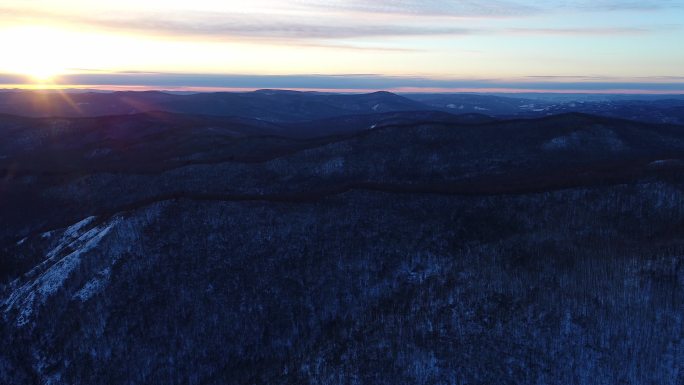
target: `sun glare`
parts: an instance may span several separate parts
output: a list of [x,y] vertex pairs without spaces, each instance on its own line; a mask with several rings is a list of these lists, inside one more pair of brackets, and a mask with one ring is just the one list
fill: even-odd
[[28,67],[25,71],[25,75],[29,76],[31,80],[37,83],[53,83],[58,75],[62,72],[62,69],[45,66],[39,66],[32,68]]
[[49,27],[33,26],[26,26],[9,29],[1,32],[2,40],[8,44],[7,51],[14,54],[3,59],[3,66],[13,73],[24,75],[37,84],[53,83],[60,74],[64,73],[65,69],[60,63],[66,53],[59,51],[64,44],[61,31]]

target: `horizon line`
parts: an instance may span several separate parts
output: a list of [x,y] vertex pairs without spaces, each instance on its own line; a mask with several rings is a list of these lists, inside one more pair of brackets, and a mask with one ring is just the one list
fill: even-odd
[[349,94],[362,94],[378,92],[389,92],[397,94],[448,94],[452,93],[475,94],[526,94],[593,95],[684,95],[684,87],[680,90],[650,90],[622,88],[597,90],[577,89],[512,88],[437,88],[415,87],[381,88],[324,88],[290,87],[285,88],[269,87],[230,87],[218,86],[212,87],[208,86],[196,87],[191,86],[169,87],[160,87],[141,85],[82,85],[10,84],[4,85],[0,83],[0,92],[25,91],[62,91],[103,92],[159,92],[178,93],[182,92],[193,93],[213,93],[220,92],[243,93],[267,90],[279,91],[310,92]]
[[476,78],[470,77],[446,77],[423,75],[335,74],[298,74],[272,75],[130,72],[111,73],[74,73],[58,75],[43,80],[24,75],[0,73],[0,87],[23,89],[64,89],[121,90],[166,90],[180,92],[246,92],[262,89],[282,89],[286,90],[340,93],[362,93],[383,90],[398,93],[540,93],[633,94],[684,94],[684,76],[618,77],[600,76],[530,76],[501,78],[493,77]]

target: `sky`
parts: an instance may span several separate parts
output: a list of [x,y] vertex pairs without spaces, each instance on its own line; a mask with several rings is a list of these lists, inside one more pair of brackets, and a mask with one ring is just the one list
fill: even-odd
[[343,91],[347,92],[379,90],[427,92],[501,92],[684,93],[684,0],[637,1],[597,0],[487,0],[452,1],[440,0],[347,0],[192,0],[1,0],[0,5],[0,87],[50,88],[57,87],[200,90],[278,88]]

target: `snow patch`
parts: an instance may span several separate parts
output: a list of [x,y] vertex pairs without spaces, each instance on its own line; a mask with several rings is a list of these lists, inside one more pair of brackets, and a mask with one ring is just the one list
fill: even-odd
[[89,224],[93,222],[96,218],[95,216],[91,216],[91,217],[86,218],[75,224],[67,228],[63,234],[62,239],[66,239],[66,237],[70,237],[72,238],[82,229]]
[[19,246],[25,243],[27,239],[27,237],[26,237],[22,239],[17,242],[16,243],[17,246]]
[[14,291],[4,303],[6,314],[14,309],[19,309],[19,315],[15,323],[20,327],[26,325],[29,321],[37,306],[44,304],[46,300],[64,286],[66,281],[80,265],[84,255],[94,249],[100,242],[122,219],[118,218],[106,223],[83,232],[86,227],[94,221],[96,217],[89,217],[67,228],[57,245],[46,254],[46,261],[31,271],[28,276],[38,274],[41,268],[45,269],[47,265],[57,260],[35,279],[29,281]]
[[460,105],[458,106],[455,104],[447,104],[446,107],[452,109],[457,109],[461,110],[465,109],[465,107],[464,105]]
[[684,165],[684,161],[680,159],[662,159],[664,160],[659,160],[653,161],[648,164],[648,166],[653,167],[663,167],[676,166],[680,166]]
[[108,267],[98,273],[96,277],[86,283],[73,297],[85,302],[99,292],[108,284],[111,272],[111,269]]
[[71,247],[76,243],[83,243],[80,247],[76,246],[76,249],[54,265],[40,278],[40,283],[38,290],[44,298],[56,292],[63,284],[71,273],[80,263],[82,255],[97,246],[101,240],[113,227],[114,223],[104,227],[97,227],[90,230],[77,239],[75,242],[69,245]]
[[598,131],[576,131],[564,136],[556,137],[543,144],[542,148],[546,150],[566,150],[573,149],[577,150],[593,148],[595,150],[599,150],[615,152],[624,150],[627,146],[618,136],[616,133],[610,130],[600,130]]
[[337,173],[340,173],[344,171],[345,160],[341,157],[338,157],[331,159],[319,167],[319,170],[322,175],[329,175]]
[[380,104],[376,104],[371,108],[375,111],[378,111],[380,107]]
[[562,149],[570,147],[569,143],[573,140],[569,137],[565,136],[563,137],[557,137],[552,139],[543,145],[543,148],[548,150],[557,149]]
[[112,149],[108,148],[100,148],[90,151],[86,156],[86,158],[90,158],[90,159],[104,156],[109,154],[112,153]]
[[30,292],[27,297],[24,301],[24,305],[21,309],[18,317],[16,323],[19,327],[26,325],[30,320],[31,316],[33,313],[33,305],[35,301],[35,296],[36,296],[35,292]]

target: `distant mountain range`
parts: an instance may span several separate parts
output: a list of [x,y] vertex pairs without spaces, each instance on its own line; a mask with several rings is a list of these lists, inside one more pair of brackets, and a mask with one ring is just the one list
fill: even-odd
[[571,112],[576,112],[655,123],[661,123],[684,124],[684,98],[670,98],[663,96],[659,99],[649,98],[645,100],[621,98],[611,99],[583,100],[586,98],[578,98],[579,100],[555,98],[546,99],[531,99],[471,94],[437,95],[415,94],[410,97],[433,108],[456,113],[479,113],[493,116],[506,117],[533,117],[566,113]]
[[386,92],[379,92],[368,94],[332,94],[275,90],[260,90],[255,92],[237,93],[220,92],[216,93],[179,94],[153,91],[145,92],[76,92],[66,93],[54,91],[10,91],[0,92],[0,113],[4,113],[31,117],[86,117],[133,114],[156,111],[186,114],[239,117],[263,120],[269,122],[297,122],[323,119],[347,115],[371,114],[389,112],[441,111],[456,114],[481,114],[496,117],[536,117],[573,112],[578,112],[655,123],[684,124],[684,98],[662,96],[660,100],[649,97],[644,100],[619,98],[592,99],[578,96],[577,100],[557,97],[544,99],[471,94],[409,94],[402,96]]
[[33,117],[84,117],[131,114],[154,111],[220,116],[238,116],[274,122],[311,120],[346,115],[402,111],[425,110],[426,106],[418,102],[387,92],[382,92],[360,95],[336,95],[273,90],[261,90],[248,93],[206,93],[183,95],[153,92],[75,93],[66,94],[57,92],[29,92],[25,91],[0,93],[0,112]]

